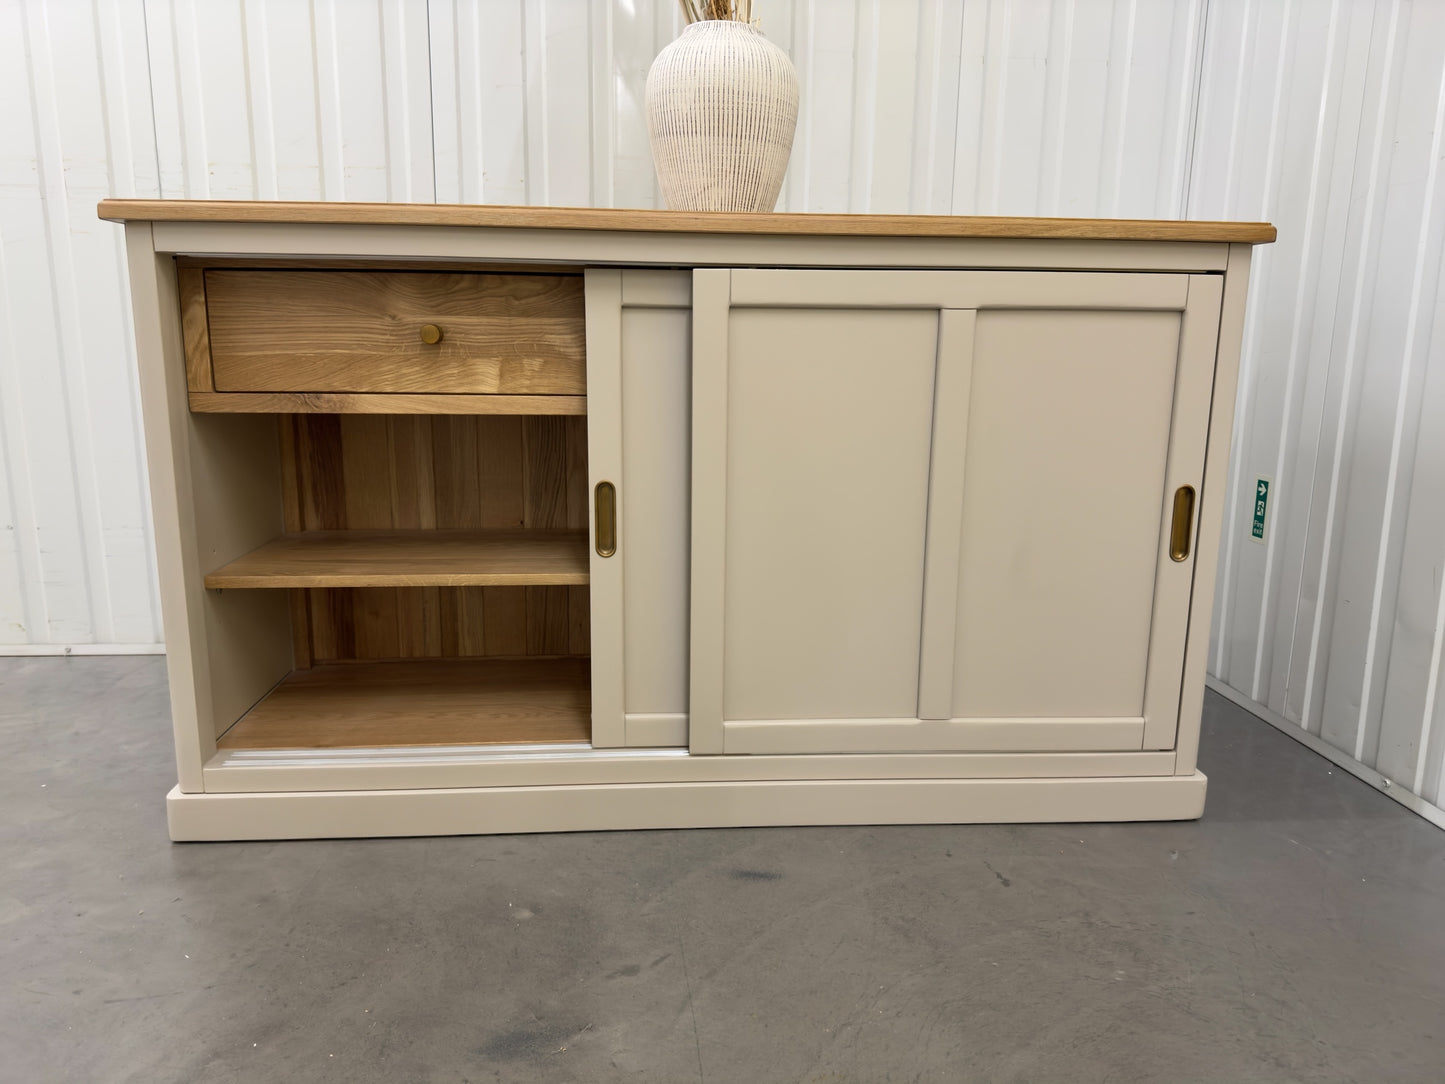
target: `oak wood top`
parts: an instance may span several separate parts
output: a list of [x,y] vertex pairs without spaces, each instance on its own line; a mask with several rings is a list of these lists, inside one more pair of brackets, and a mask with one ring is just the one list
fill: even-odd
[[364,224],[717,234],[1111,240],[1270,243],[1276,239],[1276,229],[1269,223],[1195,221],[905,215],[680,212],[659,210],[437,204],[106,199],[98,205],[99,218],[120,222]]

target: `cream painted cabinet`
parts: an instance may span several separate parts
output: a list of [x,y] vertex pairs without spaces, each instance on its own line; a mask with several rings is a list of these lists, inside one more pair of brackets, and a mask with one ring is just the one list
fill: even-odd
[[1203,811],[1206,780],[1195,768],[1209,622],[1251,245],[1274,238],[1267,224],[671,213],[620,210],[107,200],[101,216],[124,222],[169,669],[178,783],[166,802],[173,839],[211,840],[780,825],[1192,819]]
[[1194,510],[1203,475],[1221,293],[1217,275],[708,269],[694,272],[690,747],[694,753],[760,754],[967,751],[1117,751],[1174,747],[1193,574]]

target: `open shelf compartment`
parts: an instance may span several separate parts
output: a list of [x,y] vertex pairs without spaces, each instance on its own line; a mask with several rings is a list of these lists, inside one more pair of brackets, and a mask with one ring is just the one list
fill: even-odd
[[217,684],[212,708],[220,750],[302,750],[587,744],[591,740],[588,490],[585,416],[455,416],[311,414],[265,417],[241,414],[192,416],[205,459],[221,482],[203,490],[197,516],[200,549],[212,562],[202,573],[209,641],[226,681]]
[[590,738],[590,664],[587,658],[458,659],[336,662],[292,673],[223,735],[217,743],[221,750],[262,749],[309,749],[524,744],[587,743]]

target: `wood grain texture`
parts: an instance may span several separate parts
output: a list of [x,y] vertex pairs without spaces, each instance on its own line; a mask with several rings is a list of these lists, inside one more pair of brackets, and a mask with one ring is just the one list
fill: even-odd
[[905,215],[684,212],[649,210],[429,204],[250,201],[131,200],[107,199],[98,203],[98,217],[111,221],[363,224],[686,233],[769,234],[816,236],[957,237],[1115,240],[1156,240],[1265,243],[1275,241],[1276,229],[1268,223],[1197,221]]
[[174,258],[179,269],[333,270],[371,271],[390,270],[400,271],[512,273],[583,276],[583,269],[554,263],[489,260],[440,259],[424,257],[403,258],[399,257],[294,256],[290,257],[266,256],[197,256],[179,255]]
[[[303,583],[311,628],[310,653],[314,660],[587,654],[589,618],[585,540],[587,488],[584,417],[299,414],[283,419],[282,470],[295,473],[295,518],[286,520],[296,541],[283,540],[292,559],[298,549],[316,553],[311,573],[291,564],[293,573],[325,579]],[[367,547],[374,562],[359,573],[326,563],[325,549]],[[515,555],[505,567],[461,556],[479,540],[491,538]],[[376,561],[376,547],[400,541],[413,550],[406,558]]]
[[332,664],[292,674],[237,722],[217,743],[220,749],[328,748],[489,744],[580,743],[588,742],[590,713],[589,664],[585,659],[511,659],[507,660]]
[[[278,420],[280,456],[282,510],[282,524],[284,532],[293,533],[301,530],[302,514],[299,489],[296,450],[297,433],[294,418],[282,415]],[[294,665],[300,670],[311,666],[311,625],[308,596],[305,591],[297,589],[290,592],[291,623]]]
[[177,266],[177,281],[180,297],[182,332],[188,390],[192,392],[214,392],[214,384],[207,315],[204,277],[202,271]]
[[527,395],[382,393],[192,392],[189,397],[190,410],[197,413],[337,413],[450,415],[583,415],[587,412],[586,395]]
[[[449,273],[419,271],[253,270],[210,269],[204,272],[212,370],[217,391],[349,392],[408,392],[552,395],[577,395],[585,393],[585,354],[582,279],[576,275]],[[429,344],[420,335],[429,324],[441,328],[442,340]]]
[[[588,549],[585,531],[502,529],[498,530],[321,531],[284,535],[205,576],[206,588],[251,588],[575,585],[588,583]],[[554,653],[568,653],[565,645]]]

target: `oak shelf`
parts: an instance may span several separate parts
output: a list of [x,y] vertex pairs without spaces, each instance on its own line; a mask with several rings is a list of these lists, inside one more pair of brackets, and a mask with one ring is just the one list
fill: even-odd
[[196,413],[339,413],[398,415],[405,414],[445,415],[462,414],[485,415],[581,415],[587,414],[587,397],[583,395],[527,395],[439,393],[237,392],[191,391],[188,396],[190,409]]
[[332,663],[290,674],[219,739],[219,749],[315,749],[466,745],[587,743],[590,739],[590,660],[574,658],[462,659]]
[[557,585],[584,585],[590,581],[586,530],[538,529],[504,529],[474,530],[446,529],[442,530],[357,530],[301,532],[280,536],[204,577],[207,589]]

